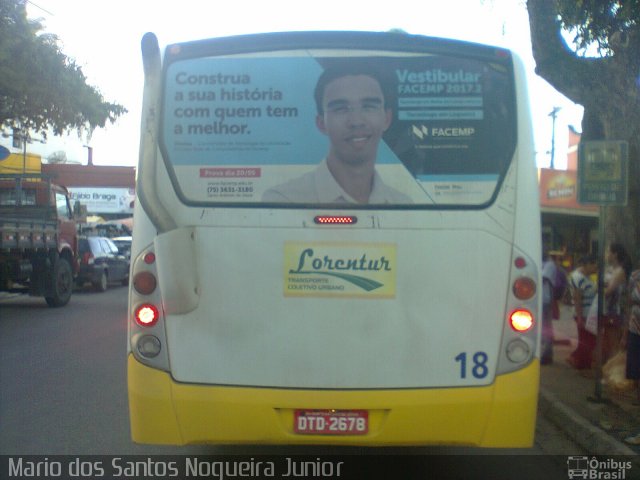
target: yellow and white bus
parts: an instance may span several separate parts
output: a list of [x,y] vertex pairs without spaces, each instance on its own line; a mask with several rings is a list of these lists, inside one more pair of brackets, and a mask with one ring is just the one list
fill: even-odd
[[135,442],[173,444],[463,445],[485,447],[527,447],[533,443],[539,379],[540,282],[540,227],[536,173],[524,69],[520,60],[509,50],[464,42],[394,33],[350,32],[288,32],[230,37],[168,45],[162,57],[154,34],[146,34],[142,42],[145,78],[129,304],[128,383],[132,436]]

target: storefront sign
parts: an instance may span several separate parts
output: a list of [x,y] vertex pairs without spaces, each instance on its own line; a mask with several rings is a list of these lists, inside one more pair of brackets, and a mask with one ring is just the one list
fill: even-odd
[[569,170],[540,169],[539,188],[540,186],[540,203],[541,207],[587,211],[597,211],[596,207],[586,205],[582,205],[577,201],[578,183],[577,172]]
[[106,214],[117,213],[132,214],[135,196],[135,190],[130,188],[112,188],[90,187],[69,187],[68,189],[71,195],[72,204],[79,200],[82,205],[86,205],[88,214]]

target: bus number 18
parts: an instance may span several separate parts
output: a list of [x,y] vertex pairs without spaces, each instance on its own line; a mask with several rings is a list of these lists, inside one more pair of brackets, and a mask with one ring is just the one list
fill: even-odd
[[[470,370],[473,377],[478,379],[485,378],[488,374],[488,366],[487,368],[488,355],[484,352],[480,351],[475,353],[472,358],[473,365]],[[467,352],[463,352],[455,357],[455,361],[460,363],[460,378],[464,379],[467,378]]]

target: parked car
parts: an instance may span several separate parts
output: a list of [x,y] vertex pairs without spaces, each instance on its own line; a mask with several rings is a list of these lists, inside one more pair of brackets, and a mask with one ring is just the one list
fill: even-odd
[[115,243],[110,238],[95,236],[80,237],[78,241],[79,245],[80,265],[79,274],[77,278],[77,283],[80,287],[89,282],[93,285],[95,289],[102,292],[107,290],[109,283],[119,282],[125,285],[128,284],[129,276],[129,261],[126,255],[120,252]]
[[117,246],[121,254],[125,255],[128,260],[130,260],[131,252],[132,240],[132,236],[123,236],[119,237],[111,238],[111,239]]

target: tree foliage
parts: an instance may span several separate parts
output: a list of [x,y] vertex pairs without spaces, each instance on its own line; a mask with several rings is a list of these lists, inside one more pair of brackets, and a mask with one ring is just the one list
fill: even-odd
[[66,164],[68,160],[67,155],[65,151],[59,150],[61,151],[56,151],[47,156],[47,163],[52,164]]
[[606,241],[618,240],[625,244],[636,260],[640,260],[640,94],[640,0],[527,0],[533,52],[537,73],[568,98],[584,107],[582,140],[628,140],[630,149],[629,198],[627,207],[610,207],[606,209]]
[[605,0],[583,0],[579,1],[565,1],[557,2],[560,19],[564,28],[574,33],[573,43],[581,52],[591,47],[596,46],[601,54],[605,55],[617,48],[616,39],[620,42],[621,38],[628,34],[638,23],[640,19],[640,2],[636,0],[629,1]]
[[81,69],[74,60],[64,55],[58,45],[58,39],[55,35],[42,33],[42,23],[27,19],[26,0],[0,0],[0,78],[0,127],[29,132],[35,132],[45,136],[49,128],[57,135],[75,129],[79,134],[86,130],[90,132],[97,127],[104,127],[107,121],[113,122],[127,111],[123,106],[105,101],[97,89],[88,85]]

